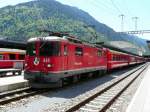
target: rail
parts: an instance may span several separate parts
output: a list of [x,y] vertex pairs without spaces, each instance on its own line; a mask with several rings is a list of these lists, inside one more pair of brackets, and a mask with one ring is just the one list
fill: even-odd
[[[80,109],[82,110],[82,109],[86,111],[91,111],[89,110],[93,111],[90,109],[86,109],[86,106],[85,105],[89,104],[89,103],[98,97],[100,97],[106,93],[106,91],[108,91],[120,83],[126,79],[130,76],[132,76],[132,74],[137,73],[139,70],[140,72],[139,71],[138,75],[135,76],[127,85],[116,93],[115,91],[114,93],[116,94],[108,100],[106,104],[104,104],[101,108],[99,103],[98,105],[100,106],[95,106],[98,108],[98,112],[105,112],[114,102],[130,85],[134,82],[147,67],[149,65],[144,65],[140,67],[127,75],[121,79],[114,83],[101,90],[95,94],[89,97],[77,104],[71,107],[64,112],[71,112],[76,111]],[[113,92],[109,92],[112,93],[113,93]]]

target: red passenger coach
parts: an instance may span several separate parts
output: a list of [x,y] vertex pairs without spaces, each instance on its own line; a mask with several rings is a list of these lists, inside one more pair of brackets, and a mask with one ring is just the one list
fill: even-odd
[[12,68],[23,69],[25,55],[25,51],[24,50],[12,49],[4,48],[0,48],[0,69],[3,68]]
[[128,66],[129,64],[129,55],[125,53],[113,50],[108,49],[107,52],[107,62],[108,70],[109,70],[122,67],[124,66]]
[[107,48],[107,67],[108,71],[114,69],[123,67],[131,65],[139,64],[145,62],[145,61],[144,57],[140,56],[137,55],[130,52],[129,52],[119,49],[118,48],[106,45],[103,46]]
[[97,47],[88,43],[83,42],[76,38],[70,36],[57,33],[55,33],[50,36],[46,37],[32,38],[28,40],[27,47],[27,52],[25,64],[25,73],[24,77],[32,83],[30,84],[37,84],[44,85],[44,87],[47,87],[47,85],[52,85],[52,83],[62,84],[63,81],[71,78],[72,80],[77,79],[82,76],[89,75],[83,73],[99,72],[108,70],[107,69],[107,64],[106,49],[101,47]]

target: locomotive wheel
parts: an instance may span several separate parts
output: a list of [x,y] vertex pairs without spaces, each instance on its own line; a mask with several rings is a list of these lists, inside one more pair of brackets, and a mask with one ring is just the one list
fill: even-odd
[[93,73],[89,72],[91,73],[88,73],[88,77],[90,78],[93,77]]
[[79,78],[79,76],[77,75],[75,76],[73,76],[73,78],[72,82],[74,83],[78,82]]
[[64,79],[60,79],[58,82],[58,87],[62,87],[66,84],[65,83]]
[[79,78],[79,76],[77,75],[69,77],[68,77],[64,79],[64,85],[70,84],[78,82]]
[[102,70],[101,72],[100,70],[100,76],[104,76],[107,72],[106,70]]
[[99,71],[94,71],[93,74],[94,79],[95,78],[99,77]]

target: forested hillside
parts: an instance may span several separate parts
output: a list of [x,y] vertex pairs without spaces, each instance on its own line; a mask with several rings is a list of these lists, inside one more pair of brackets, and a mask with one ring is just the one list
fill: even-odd
[[[144,45],[143,49],[148,49],[144,40],[143,40],[126,35],[119,34],[117,33],[112,29],[104,24],[100,23],[92,17],[87,13],[77,8],[64,5],[60,3],[53,0],[37,0],[39,1],[35,1],[19,4],[15,6],[10,6],[4,7],[0,9],[0,37],[5,37],[8,39],[22,41],[26,41],[28,38],[42,35],[46,35],[44,34],[40,34],[38,30],[45,29],[52,31],[63,31],[68,32],[73,35],[77,36],[82,39],[87,41],[94,42],[103,42],[107,44],[111,41],[126,41],[131,43],[139,47]],[[92,28],[91,26],[87,25],[92,25]]]

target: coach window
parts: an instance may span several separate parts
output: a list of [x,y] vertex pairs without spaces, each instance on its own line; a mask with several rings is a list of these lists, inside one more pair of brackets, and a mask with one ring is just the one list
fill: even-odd
[[16,59],[15,54],[9,54],[9,59],[11,60],[15,60]]
[[119,54],[118,59],[119,62],[121,60],[121,56]]
[[19,56],[19,60],[24,60],[25,56],[24,54],[20,54]]
[[3,60],[3,55],[0,55],[0,60]]
[[115,59],[116,58],[115,60],[117,61],[118,60],[118,56],[116,55]]
[[78,56],[83,56],[83,49],[80,47],[76,47],[75,50],[75,55]]
[[115,61],[116,60],[116,56],[114,55],[113,54],[112,60]]
[[68,50],[67,45],[64,45],[64,56],[67,56],[68,54]]

